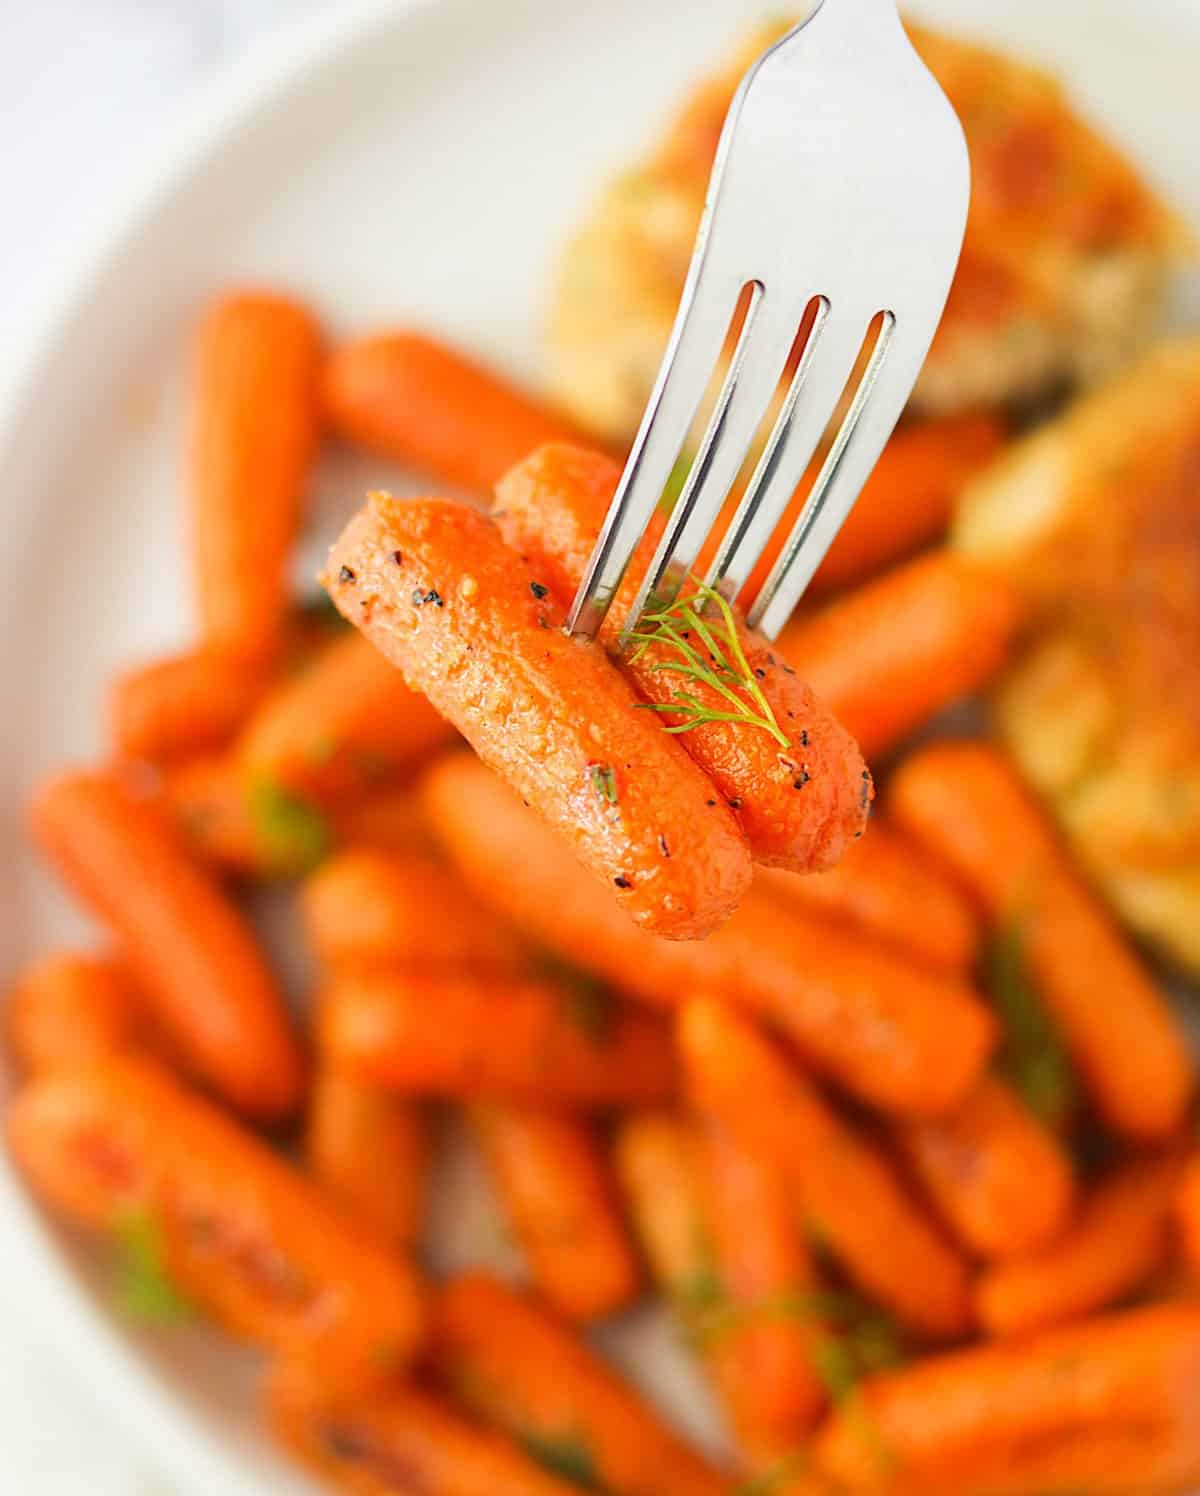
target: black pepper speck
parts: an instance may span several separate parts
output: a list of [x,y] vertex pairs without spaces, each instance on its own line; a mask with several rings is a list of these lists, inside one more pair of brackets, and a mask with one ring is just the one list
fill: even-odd
[[350,583],[356,581],[356,572],[344,564],[339,570],[338,579],[340,583]]
[[531,581],[529,585],[531,591],[535,597],[540,600],[545,598],[548,594],[549,589],[545,585],[535,581]]
[[799,740],[801,746],[805,747],[809,746],[809,735],[806,729],[802,729]]
[[666,838],[660,834],[658,838],[658,845],[664,857],[669,859],[671,854],[669,848]]
[[444,600],[436,589],[431,589],[424,594],[424,602],[428,604],[433,604],[440,608],[444,607]]
[[403,565],[403,558],[400,550],[395,550],[392,554],[392,561],[398,566]]
[[766,671],[760,667],[755,667],[754,673],[757,678],[761,680],[766,678]]
[[729,800],[728,803],[731,809],[737,810],[741,808],[743,803],[742,799],[740,797],[736,797]]
[[630,880],[623,875],[617,875],[613,880],[615,885],[619,888],[627,890],[633,886]]

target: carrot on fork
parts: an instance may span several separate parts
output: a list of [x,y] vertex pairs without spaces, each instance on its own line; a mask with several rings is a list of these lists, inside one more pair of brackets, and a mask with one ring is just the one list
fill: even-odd
[[193,757],[227,746],[273,684],[274,671],[259,659],[203,649],[165,657],[119,674],[108,686],[107,703],[111,742],[119,758],[160,763]]
[[438,499],[402,501],[376,493],[331,551],[327,584],[337,605],[471,741],[482,759],[508,779],[570,845],[636,923],[673,939],[701,939],[727,917],[750,885],[751,856],[731,810],[720,801],[713,784],[657,722],[636,710],[633,691],[597,645],[566,637],[560,613],[546,589],[507,547],[490,519],[467,507]]
[[113,776],[82,771],[64,773],[41,785],[30,810],[35,838],[64,881],[113,932],[145,998],[146,1009],[193,1073],[248,1115],[273,1120],[292,1111],[300,1099],[305,1069],[280,992],[246,922],[204,869],[192,861],[169,821],[155,805],[138,799]]
[[36,959],[20,971],[5,997],[3,1013],[5,1038],[11,1055],[24,1073],[34,1075],[66,1067],[123,1050],[137,1043],[142,1029],[143,1001],[129,970],[116,958],[91,956],[61,949]]

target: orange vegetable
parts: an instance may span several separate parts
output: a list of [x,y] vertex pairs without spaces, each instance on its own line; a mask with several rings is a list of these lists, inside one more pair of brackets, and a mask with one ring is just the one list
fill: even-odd
[[495,1103],[474,1105],[469,1115],[473,1131],[482,1148],[497,1195],[515,1233],[542,1299],[566,1318],[584,1323],[612,1313],[629,1304],[640,1287],[639,1267],[615,1201],[615,1190],[600,1143],[590,1123],[538,1107]]
[[408,688],[398,672],[362,635],[352,631],[329,642],[298,675],[285,682],[261,705],[240,739],[237,751],[248,777],[330,808],[379,789],[380,784],[423,765],[454,735],[453,730],[422,695]]
[[1176,1211],[1183,1242],[1184,1256],[1192,1273],[1200,1276],[1200,1156],[1191,1160],[1186,1169],[1177,1194]]
[[258,660],[204,649],[163,658],[118,675],[109,686],[107,701],[111,742],[119,758],[164,762],[221,749],[231,741],[272,684],[273,672]]
[[416,1094],[474,1097],[487,1096],[583,1106],[606,1106],[651,1103],[667,1099],[675,1090],[675,1065],[669,1031],[656,1019],[636,1011],[598,1009],[589,1001],[580,1003],[573,992],[542,983],[438,971],[431,973],[348,973],[334,979],[319,1002],[319,1038],[326,1056],[358,1078]]
[[857,740],[868,762],[876,760],[943,708],[979,689],[1006,664],[1021,616],[1018,594],[1010,584],[948,553],[937,552],[904,565],[816,612],[796,619],[782,632],[780,648]]
[[417,856],[402,858],[369,851],[347,851],[330,858],[307,882],[302,893],[302,911],[309,944],[320,961],[330,967],[385,965],[424,967],[436,964],[512,976],[529,969],[529,955],[515,936],[480,907],[451,873],[430,858]]
[[758,876],[759,885],[772,895],[799,909],[854,927],[861,934],[931,968],[961,974],[970,968],[979,946],[979,921],[968,900],[913,843],[875,816],[862,840],[850,848],[838,866],[818,875],[799,877],[779,869],[765,869]]
[[24,1073],[37,1074],[91,1060],[129,1047],[137,1041],[141,1024],[141,998],[127,970],[115,959],[81,955],[70,951],[54,951],[31,962],[19,973],[7,995],[3,1010],[5,1035],[11,1055]]
[[632,691],[598,646],[570,638],[560,629],[561,613],[486,517],[463,506],[436,499],[403,502],[376,494],[332,549],[328,584],[336,603],[467,736],[485,762],[504,775],[564,839],[639,925],[676,939],[700,939],[729,915],[750,883],[750,854],[732,813],[718,798],[710,781],[649,714],[636,711]]
[[905,1114],[938,1114],[962,1101],[980,1078],[994,1035],[993,1020],[981,1002],[960,980],[933,973],[798,911],[782,911],[774,900],[753,890],[731,922],[702,943],[667,942],[630,928],[609,900],[579,873],[568,851],[483,767],[464,755],[440,763],[423,784],[424,802],[451,859],[475,895],[532,941],[568,961],[582,963],[621,992],[660,1006],[678,1004],[694,992],[718,992],[778,1026],[802,1049],[808,1062],[872,1105]]
[[925,749],[900,768],[891,785],[892,815],[962,880],[979,901],[994,928],[1018,930],[1034,982],[1056,1022],[1101,1116],[1116,1132],[1143,1139],[1165,1138],[1183,1123],[1194,1088],[1193,1066],[1185,1038],[1172,1012],[1135,955],[1069,861],[1045,815],[1002,753],[981,743],[941,743]]
[[304,1154],[308,1170],[328,1194],[349,1215],[364,1223],[381,1242],[400,1249],[412,1248],[421,1236],[429,1158],[429,1141],[424,1120],[415,1106],[395,1093],[363,1083],[331,1067],[322,1067],[316,1074],[309,1103]]
[[[737,642],[762,701],[755,704],[745,687],[736,693],[762,719],[769,710],[779,736],[747,720],[707,720],[678,735],[680,743],[734,808],[756,859],[806,874],[834,865],[865,825],[873,789],[862,758],[848,734],[776,650],[735,616]],[[502,534],[566,609],[584,573],[618,483],[621,469],[606,455],[563,445],[542,448],[504,477],[497,487],[496,518]],[[681,691],[713,712],[730,713],[731,706],[714,685],[667,667],[684,663],[674,645],[658,642],[639,652],[624,648],[621,635],[656,542],[648,535],[630,567],[600,635],[643,701],[661,706],[679,700]],[[705,621],[731,664],[736,662],[735,642],[715,609],[710,609]],[[663,725],[677,728],[693,715],[688,709],[663,714]],[[699,625],[678,622],[689,638]]]
[[1073,1319],[1112,1305],[1145,1282],[1166,1263],[1170,1241],[1171,1214],[1182,1172],[1180,1159],[1169,1157],[1132,1159],[1093,1187],[1072,1227],[1040,1254],[991,1267],[980,1279],[975,1293],[979,1317],[985,1329],[995,1335],[1022,1334]]
[[728,1496],[728,1483],[662,1425],[637,1393],[627,1385],[580,1340],[526,1298],[481,1274],[453,1280],[435,1301],[430,1352],[440,1378],[474,1415],[505,1430],[526,1446],[557,1457],[555,1464],[589,1472],[595,1487],[618,1496]]
[[416,795],[409,786],[383,789],[338,809],[332,817],[335,844],[348,849],[379,852],[400,858],[433,854],[436,846],[435,839]]
[[1029,1112],[1016,1094],[1003,1082],[988,1077],[960,1108],[945,1116],[897,1123],[893,1136],[908,1164],[945,1220],[969,1249],[984,1258],[1007,1258],[1034,1251],[1053,1241],[1066,1224],[1074,1202],[1074,1169],[1060,1141]]
[[43,851],[72,890],[113,932],[145,998],[148,1013],[189,1068],[240,1110],[254,1117],[275,1118],[291,1112],[299,1100],[305,1072],[281,996],[247,924],[207,874],[190,859],[165,817],[151,804],[139,800],[111,776],[71,771],[42,784],[32,806],[33,829]]
[[203,641],[206,645],[240,654],[266,658],[280,649],[289,606],[289,565],[301,517],[302,501],[319,436],[318,387],[321,336],[310,311],[292,300],[266,292],[248,291],[225,296],[210,309],[200,329],[195,383],[191,475],[194,563]]
[[423,1328],[422,1292],[411,1267],[374,1246],[334,1208],[322,1191],[215,1107],[185,1089],[149,1059],[120,1056],[34,1080],[19,1093],[8,1114],[8,1139],[20,1167],[46,1202],[74,1223],[94,1231],[120,1233],[128,1219],[140,1218],[151,1224],[162,1245],[165,1272],[185,1296],[233,1333],[274,1349],[309,1349],[350,1375],[378,1374],[382,1357],[399,1364],[414,1353]]
[[859,1130],[836,1114],[750,1023],[716,1000],[696,998],[681,1011],[679,1035],[688,1093],[693,1105],[717,1119],[746,1147],[778,1170],[796,1192],[803,1215],[858,1286],[918,1332],[933,1336],[960,1335],[970,1324],[969,1288],[964,1264],[931,1227],[882,1156]]
[[1065,1496],[1084,1490],[1097,1496],[1120,1496],[1132,1490],[1183,1490],[1200,1475],[1200,1427],[1194,1392],[1200,1378],[1200,1305],[1169,1304],[1096,1319],[1012,1343],[991,1344],[933,1358],[870,1379],[819,1435],[814,1450],[816,1467],[851,1490],[890,1490],[907,1481],[917,1491],[945,1496],[1028,1496],[1029,1491]]
[[694,1304],[709,1300],[716,1285],[715,1266],[701,1187],[702,1154],[698,1126],[678,1113],[646,1112],[627,1117],[617,1133],[614,1148],[614,1165],[626,1207],[657,1285],[686,1321]]
[[416,333],[400,331],[372,336],[342,345],[328,360],[323,379],[324,405],[332,427],[345,439],[450,483],[486,494],[507,469],[544,443],[575,438],[570,422],[496,374],[442,343]]

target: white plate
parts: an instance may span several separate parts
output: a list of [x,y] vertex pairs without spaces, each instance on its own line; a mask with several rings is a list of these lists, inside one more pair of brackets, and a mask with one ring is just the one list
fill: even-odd
[[[186,125],[156,150],[140,181],[85,238],[13,357],[0,416],[0,486],[4,507],[0,633],[5,890],[0,973],[46,943],[87,933],[19,845],[20,804],[32,780],[52,764],[98,751],[100,686],[114,665],[185,639],[189,603],[179,548],[183,345],[199,304],[230,280],[261,279],[310,295],[338,331],[395,320],[422,322],[533,378],[548,265],[601,177],[650,136],[665,107],[746,21],[746,0],[379,0],[332,7],[326,17],[264,47],[215,83]],[[0,1281],[19,1290],[20,1313],[37,1321],[181,1484],[225,1496],[281,1496],[307,1488],[274,1459],[256,1430],[245,1360],[201,1335],[141,1345],[110,1317],[56,1233],[48,1230],[0,1159]],[[1195,172],[1195,80],[1200,72],[1200,0],[913,0],[912,11],[1058,65],[1087,108],[1200,223],[1200,179]],[[327,533],[358,497],[361,473],[328,469],[320,486],[317,531]],[[658,1380],[665,1351],[656,1330],[643,1328],[623,1349],[642,1375]],[[673,1397],[700,1411],[685,1384],[672,1381]]]

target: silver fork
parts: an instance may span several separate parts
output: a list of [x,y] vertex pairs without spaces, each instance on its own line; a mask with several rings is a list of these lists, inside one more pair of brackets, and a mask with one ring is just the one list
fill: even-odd
[[740,85],[726,121],[674,330],[616,495],[566,624],[575,635],[595,636],[675,466],[719,361],[740,294],[748,290],[748,311],[697,453],[625,627],[634,628],[652,594],[692,571],[770,405],[810,303],[814,322],[761,457],[704,580],[728,599],[738,595],[777,527],[841,399],[873,320],[883,316],[868,361],[797,521],[747,617],[771,639],[782,629],[840,528],[902,413],[939,322],[961,249],[969,194],[969,168],[963,131],[945,96],[902,30],[895,0],[821,0],[814,12],[755,62]]

